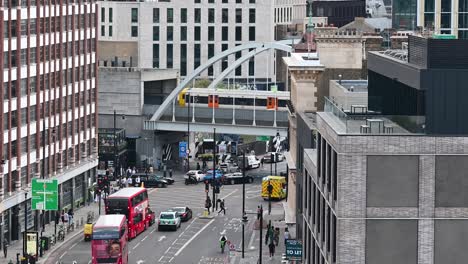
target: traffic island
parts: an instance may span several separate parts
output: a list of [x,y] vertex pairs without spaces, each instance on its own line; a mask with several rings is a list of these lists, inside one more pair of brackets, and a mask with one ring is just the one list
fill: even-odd
[[208,210],[206,208],[201,215],[198,215],[198,218],[203,219],[211,219],[215,218],[214,212],[213,214],[210,214]]

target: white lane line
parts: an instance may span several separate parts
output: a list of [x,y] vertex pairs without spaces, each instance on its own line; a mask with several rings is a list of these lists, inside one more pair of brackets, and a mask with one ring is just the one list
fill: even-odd
[[177,241],[177,239],[173,241],[172,245],[174,245]]
[[161,236],[158,240],[158,242],[160,242],[167,237],[165,236]]
[[66,255],[67,251],[66,251],[58,258],[61,259]]
[[155,232],[156,230],[157,229],[153,229],[150,233],[151,234]]
[[175,256],[178,256],[188,245],[189,244],[202,232],[212,223],[216,220],[214,219],[213,219],[209,222],[201,229],[190,239],[175,253]]
[[128,252],[129,256],[131,252],[131,251],[130,249]]
[[92,260],[91,260],[87,263],[90,264],[92,263]]
[[147,235],[140,241],[142,242],[148,238],[148,235]]
[[136,249],[140,244],[140,242],[139,242],[131,249]]
[[232,192],[221,198],[220,197],[221,200],[225,199],[233,194],[239,190],[236,189],[232,191]]
[[164,257],[165,256],[161,256],[161,257],[158,262],[161,262]]
[[73,250],[71,249],[76,246],[78,243],[77,241],[76,243],[72,245],[69,249],[69,250]]
[[171,261],[175,258],[173,257],[169,260],[169,262],[173,262]]
[[166,254],[171,248],[170,246],[165,252],[164,254]]
[[248,249],[252,249],[253,247],[254,240],[255,234],[255,232],[253,232],[249,242]]

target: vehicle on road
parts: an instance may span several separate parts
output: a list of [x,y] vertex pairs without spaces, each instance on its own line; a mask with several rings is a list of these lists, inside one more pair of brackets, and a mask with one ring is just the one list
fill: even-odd
[[[213,170],[208,170],[206,174],[205,175],[204,180],[208,180],[209,181],[213,179]],[[215,179],[220,179],[222,178],[224,174],[223,171],[219,170],[215,170]]]
[[[245,169],[252,169],[259,168],[260,166],[260,160],[254,155],[248,155],[250,156],[245,156]],[[243,168],[243,164],[244,160],[243,161],[243,156],[239,156],[238,159],[238,166],[239,168]]]
[[128,235],[127,220],[125,216],[126,215],[118,214],[101,215],[93,227],[93,233],[91,245],[92,264],[105,263],[128,264]]
[[[286,178],[281,176],[267,176],[262,178],[262,190],[261,195],[264,200],[269,200],[270,198],[273,200],[280,200],[286,198]],[[271,189],[271,194],[269,193],[268,189]]]
[[84,241],[90,241],[92,239],[92,235],[93,225],[92,223],[86,223],[84,226],[83,235],[84,233]]
[[191,170],[189,171],[188,171],[184,177],[186,180],[189,176],[194,176],[199,182],[203,181],[205,177],[205,174],[200,170]]
[[221,170],[225,173],[229,172],[228,171],[228,164],[226,163],[223,163],[219,164],[220,171]]
[[246,175],[244,179],[242,172],[236,172],[234,173],[229,173],[224,175],[223,180],[223,184],[232,184],[230,185],[237,184],[247,183],[251,183],[255,180],[254,179],[252,176]]
[[[168,181],[167,181],[161,177],[157,177],[157,176],[153,174],[137,173],[133,175],[132,176],[133,182],[135,187],[140,187],[142,182],[143,183],[145,188],[153,188],[155,187],[160,188],[165,188],[169,185]],[[140,177],[140,185],[137,185],[135,178]]]
[[120,190],[112,194],[107,197],[105,210],[106,214],[122,214],[126,216],[128,220],[129,239],[132,239],[149,227],[151,223],[151,218],[147,215],[153,213],[152,210],[148,210],[150,207],[148,197],[147,189],[138,187],[129,187]]
[[174,207],[168,210],[170,212],[176,212],[177,216],[180,217],[181,221],[184,222],[185,222],[191,219],[193,213],[191,209],[185,206],[186,207]]
[[193,176],[187,176],[189,177],[185,179],[185,185],[194,184],[198,184],[198,180]]
[[282,153],[278,152],[270,152],[266,154],[262,157],[263,162],[266,163],[273,163],[282,162],[284,159],[284,155]]
[[181,219],[177,214],[176,212],[172,211],[167,211],[165,212],[161,212],[159,216],[158,223],[158,231],[160,231],[165,228],[170,228],[175,231],[180,227],[181,223]]

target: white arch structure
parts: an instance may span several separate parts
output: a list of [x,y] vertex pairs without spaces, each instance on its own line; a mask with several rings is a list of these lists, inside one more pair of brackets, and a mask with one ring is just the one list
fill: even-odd
[[185,87],[196,78],[204,71],[217,62],[234,53],[244,50],[254,49],[254,50],[236,60],[234,64],[229,67],[215,80],[216,84],[225,78],[228,74],[234,70],[240,65],[255,55],[270,49],[280,50],[288,52],[292,52],[292,48],[289,46],[284,44],[271,42],[267,43],[259,43],[253,42],[241,45],[240,45],[222,52],[209,59],[205,64],[200,66],[196,69],[188,76],[172,91],[153,115],[150,120],[153,121],[157,121],[162,115],[171,102],[172,102],[183,89]]

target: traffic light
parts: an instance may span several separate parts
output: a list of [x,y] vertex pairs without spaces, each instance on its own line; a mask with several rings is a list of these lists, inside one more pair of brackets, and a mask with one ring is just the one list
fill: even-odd
[[207,181],[205,181],[205,192],[208,192],[209,190],[209,182]]

